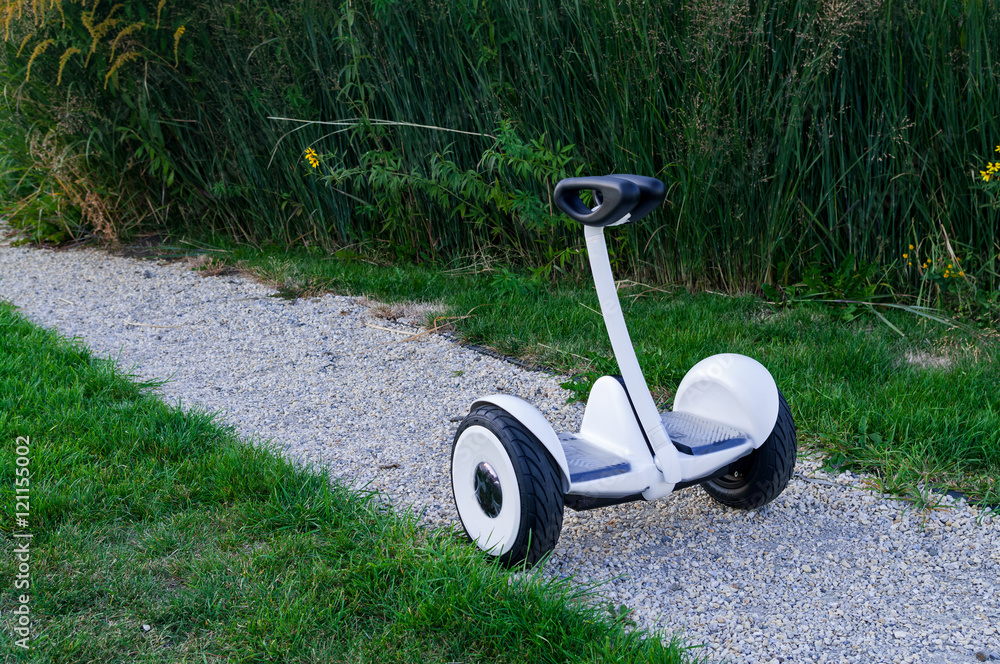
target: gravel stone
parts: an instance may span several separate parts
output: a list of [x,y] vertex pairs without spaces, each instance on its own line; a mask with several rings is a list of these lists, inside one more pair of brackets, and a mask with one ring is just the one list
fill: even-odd
[[[168,380],[159,388],[165,400],[215,411],[249,440],[267,440],[291,458],[320,465],[332,477],[361,488],[379,490],[397,509],[416,509],[427,524],[457,524],[448,475],[450,449],[456,426],[476,397],[496,392],[517,395],[536,405],[557,430],[577,430],[584,406],[566,403],[565,377],[532,371],[465,347],[438,333],[408,340],[419,328],[378,318],[365,299],[330,295],[302,300],[277,299],[272,289],[241,276],[202,277],[183,262],[168,264],[118,257],[92,250],[54,251],[0,245],[0,297],[14,303],[34,321],[85,341],[97,355],[107,356],[141,380]],[[698,488],[685,489],[660,501],[632,503],[589,512],[566,512],[561,538],[544,574],[598,584],[595,601],[626,607],[640,626],[682,636],[710,661],[751,662],[968,663],[979,653],[1000,652],[1000,520],[963,500],[943,495],[939,509],[926,512],[862,488],[865,478],[852,473],[826,474],[818,460],[802,457],[786,492],[766,507],[747,512],[719,506]]]

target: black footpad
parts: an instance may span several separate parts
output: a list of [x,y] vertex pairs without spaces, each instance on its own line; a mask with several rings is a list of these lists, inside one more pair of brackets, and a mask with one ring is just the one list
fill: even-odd
[[567,433],[559,434],[559,439],[562,445],[570,472],[570,482],[584,482],[627,473],[631,470],[630,462],[598,447],[587,441]]
[[751,440],[746,433],[732,427],[702,417],[680,412],[661,412],[661,420],[672,442],[679,451],[685,454],[697,456],[744,445]]

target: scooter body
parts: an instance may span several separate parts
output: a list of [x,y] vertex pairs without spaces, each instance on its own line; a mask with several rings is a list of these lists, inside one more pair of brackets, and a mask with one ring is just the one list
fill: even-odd
[[669,442],[657,451],[650,446],[648,434],[640,427],[623,381],[611,376],[600,377],[591,389],[579,432],[556,432],[535,406],[515,396],[498,394],[481,397],[471,407],[488,403],[503,409],[523,423],[546,449],[558,465],[568,505],[592,505],[597,501],[574,501],[573,497],[614,500],[623,498],[653,500],[669,495],[678,484],[685,486],[711,478],[714,474],[764,444],[778,416],[778,389],[769,372],[752,358],[734,354],[720,354],[704,359],[687,373],[676,395],[674,410],[658,414]]
[[[797,442],[791,414],[771,374],[757,360],[737,354],[719,354],[704,359],[691,368],[679,384],[672,410],[660,414],[648,389],[626,327],[611,270],[604,236],[605,228],[637,220],[662,203],[666,190],[658,180],[632,175],[564,179],[556,188],[556,203],[565,213],[584,224],[590,262],[601,308],[621,376],[604,376],[594,382],[579,432],[556,432],[536,407],[518,397],[494,394],[477,399],[455,436],[452,459],[453,492],[464,527],[476,544],[508,565],[536,562],[553,549],[561,527],[563,506],[582,511],[637,500],[656,500],[684,487],[701,484],[713,498],[733,507],[755,508],[775,498],[787,484],[794,465]],[[596,191],[599,205],[591,210],[578,197],[582,190]]]

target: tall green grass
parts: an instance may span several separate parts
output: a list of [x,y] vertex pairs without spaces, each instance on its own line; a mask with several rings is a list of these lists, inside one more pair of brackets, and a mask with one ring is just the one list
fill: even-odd
[[[143,54],[104,83],[111,58],[70,59],[61,88],[54,85],[63,46],[91,43],[75,21],[87,7],[65,3],[66,29],[53,7],[41,29],[28,19],[15,20],[0,65],[10,91],[0,121],[10,132],[53,132],[86,161],[86,171],[116,201],[126,194],[117,225],[139,216],[169,229],[197,223],[248,241],[331,245],[362,241],[378,242],[407,258],[440,260],[480,252],[503,252],[536,268],[578,266],[579,233],[552,213],[548,192],[559,173],[630,171],[661,177],[669,186],[666,209],[629,230],[611,249],[619,268],[647,278],[741,289],[796,280],[806,264],[840,265],[848,257],[881,265],[888,282],[919,291],[924,268],[901,257],[909,246],[963,257],[968,274],[990,289],[998,285],[1000,215],[995,197],[976,180],[1000,139],[1000,5],[997,0],[948,0],[930,5],[914,0],[677,0],[573,1],[458,0],[443,5],[384,0],[332,4],[257,0],[200,3],[172,0],[163,7],[163,27],[128,46]],[[31,48],[48,34],[58,41],[34,61],[31,82],[22,86]],[[136,2],[122,9],[122,26],[151,15],[155,7]],[[65,115],[92,118],[84,127],[66,131]],[[187,26],[173,67],[173,30]],[[314,170],[302,156],[310,146],[323,162]],[[114,29],[96,50],[106,54]],[[554,168],[552,155],[562,154],[567,163]],[[63,115],[38,110],[62,106]],[[33,30],[19,58],[14,53]]]

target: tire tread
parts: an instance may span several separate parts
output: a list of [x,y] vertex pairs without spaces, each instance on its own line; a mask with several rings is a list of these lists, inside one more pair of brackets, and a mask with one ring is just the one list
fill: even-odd
[[728,506],[740,509],[756,509],[770,502],[783,492],[791,478],[797,455],[797,433],[790,409],[784,396],[779,389],[779,413],[773,430],[763,445],[752,453],[757,457],[753,475],[745,486],[735,489],[720,486],[713,480],[702,483],[704,490],[715,500]]
[[564,507],[561,474],[555,461],[537,438],[521,422],[499,407],[491,404],[484,404],[474,408],[459,427],[455,440],[468,425],[477,424],[491,428],[511,455],[520,483],[523,527],[512,549],[499,557],[499,561],[509,568],[523,563],[532,567],[553,550],[558,540],[562,524]]

